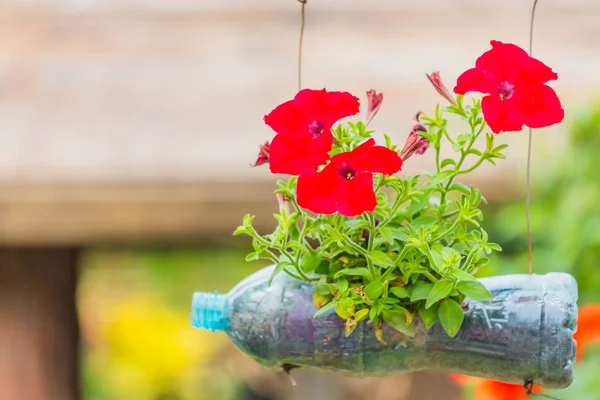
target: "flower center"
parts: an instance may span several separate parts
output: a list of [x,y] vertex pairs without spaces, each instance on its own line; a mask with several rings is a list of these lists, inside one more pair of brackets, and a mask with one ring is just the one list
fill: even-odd
[[346,162],[344,162],[338,166],[337,170],[339,174],[343,179],[350,180],[354,177],[356,173],[356,169],[351,165]]
[[324,125],[322,121],[318,120],[313,120],[308,126],[308,128],[309,132],[316,136],[318,136],[322,134],[323,133]]
[[513,96],[514,92],[514,85],[508,82],[503,82],[498,85],[497,89],[500,99],[500,100],[509,99]]

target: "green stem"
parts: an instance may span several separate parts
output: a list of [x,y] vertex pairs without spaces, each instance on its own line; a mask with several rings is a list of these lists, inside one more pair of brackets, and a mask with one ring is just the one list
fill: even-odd
[[439,279],[438,279],[431,274],[432,273],[425,271],[427,272],[423,272],[424,275],[434,283],[438,282]]
[[271,243],[266,240],[256,232],[256,230],[252,227],[250,227],[250,233],[249,233],[252,238],[256,240],[263,245],[269,247],[271,247]]
[[394,264],[399,265],[399,264],[404,258],[408,252],[409,250],[409,248],[405,245],[402,250],[398,255],[394,261]]
[[461,150],[461,157],[456,165],[454,170],[455,174],[450,177],[441,195],[440,201],[440,205],[445,204],[446,196],[448,190],[452,184],[455,177],[460,169],[460,168],[465,160],[469,150],[470,150],[473,145],[479,134],[474,134],[475,129],[472,125],[472,137],[469,142],[467,146],[466,150]]
[[466,259],[461,269],[465,271],[466,272],[470,272],[470,265],[471,265],[476,252],[479,248],[479,246],[474,246],[471,250]]
[[449,142],[453,145],[457,144],[456,143],[450,136],[445,128],[443,131],[443,134]]
[[346,236],[344,239],[344,240],[346,243],[348,245],[354,250],[358,253],[366,257],[367,257],[368,253],[366,250],[356,243],[353,240]]
[[452,225],[445,231],[430,241],[431,243],[435,243],[451,234],[458,226],[461,220],[461,218],[456,218],[458,219],[455,219]]
[[439,272],[439,268],[438,267],[435,263],[435,261],[431,252],[431,250],[428,244],[427,243],[425,249],[424,253],[429,260],[430,263],[432,268],[437,272]]
[[[377,228],[375,224],[375,217],[373,213],[367,213],[367,217],[369,221],[370,227],[369,231],[369,236],[367,248],[368,254],[373,250],[375,237],[377,233]],[[369,257],[366,257],[367,265],[372,278],[374,280],[378,277],[378,272]]]
[[281,249],[278,249],[290,262],[293,266],[296,271],[300,276],[302,279],[300,280],[306,280],[304,281],[310,282],[312,281],[301,269],[299,265],[294,259],[284,248],[279,248]]
[[456,215],[459,214],[460,210],[458,209],[456,209],[443,215],[442,218],[448,218]]
[[[299,276],[289,271],[285,268],[282,270],[286,273],[291,277],[297,280],[303,280],[302,277]],[[269,259],[270,258],[276,265],[279,261],[277,255],[274,254],[271,250],[267,250],[267,251],[270,255]]]
[[480,159],[472,166],[469,168],[465,170],[459,171],[456,172],[455,177],[456,175],[465,174],[471,172],[481,165],[486,158],[483,154]]
[[368,243],[367,250],[369,253],[373,250],[374,244],[374,239],[377,233],[377,227],[375,224],[375,217],[373,213],[368,212],[367,217],[369,221],[370,227],[369,231],[370,231]]
[[387,218],[380,222],[378,228],[381,228],[388,224],[394,217],[400,206],[407,200],[406,196],[402,195],[399,193],[397,193],[397,196],[391,209],[388,218]]

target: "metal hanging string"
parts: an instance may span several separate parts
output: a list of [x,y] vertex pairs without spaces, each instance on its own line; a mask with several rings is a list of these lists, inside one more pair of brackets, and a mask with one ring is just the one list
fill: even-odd
[[[527,229],[528,251],[528,266],[529,274],[533,274],[532,253],[532,246],[530,212],[530,197],[531,187],[530,183],[531,171],[531,160],[532,138],[532,128],[529,126],[528,133],[528,144],[527,163],[526,186],[526,215]],[[536,7],[539,0],[534,0],[531,12],[529,40],[529,54],[531,58],[533,54],[533,35]],[[525,380],[524,389],[528,396],[535,396],[555,400],[559,400],[561,399],[539,392],[533,392],[533,380]]]
[[534,392],[533,389],[533,380],[529,380],[525,382],[524,387],[525,390],[528,396],[535,396],[549,399],[554,400],[561,400],[561,399],[539,392]]
[[303,42],[305,23],[305,7],[308,0],[298,0],[301,4],[301,23],[299,40],[298,51],[298,92],[302,89],[301,81],[302,75],[302,54]]
[[[526,218],[527,230],[528,252],[528,270],[529,274],[533,274],[532,253],[531,221],[530,210],[530,204],[531,186],[530,182],[531,172],[531,160],[532,138],[532,128],[529,126],[528,133],[528,146],[527,161],[526,184]],[[535,15],[536,7],[539,0],[534,0],[531,13],[529,39],[529,55],[532,56],[533,44],[533,34]]]

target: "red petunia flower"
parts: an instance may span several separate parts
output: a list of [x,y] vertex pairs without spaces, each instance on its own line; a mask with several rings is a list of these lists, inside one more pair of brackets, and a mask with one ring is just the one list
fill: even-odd
[[383,100],[383,93],[378,93],[373,89],[367,90],[367,98],[368,104],[367,115],[365,121],[365,125],[367,126],[375,116],[382,104]]
[[255,162],[252,166],[255,167],[265,164],[269,161],[270,147],[270,143],[268,142],[263,143],[265,144],[259,145],[259,153]]
[[[528,398],[527,392],[522,385],[505,383],[489,379],[477,378],[455,374],[451,374],[450,377],[457,383],[462,386],[467,386],[471,384],[475,384],[474,397],[478,400],[524,400]],[[532,389],[535,392],[540,392],[543,388],[540,386],[534,385]]]
[[359,102],[358,98],[346,92],[328,92],[324,89],[318,90],[304,89],[297,93],[294,99],[280,105],[264,118],[265,123],[271,127],[277,134],[271,142],[269,162],[271,173],[279,173],[297,175],[306,170],[316,170],[318,166],[325,164],[330,158],[328,154],[332,147],[333,137],[331,130],[334,123],[341,119],[359,113]]
[[399,171],[402,165],[402,161],[397,153],[383,146],[375,145],[374,139],[370,139],[365,142],[350,152],[341,153],[334,156],[329,164],[320,172],[307,170],[299,177],[297,185],[297,201],[300,206],[316,213],[327,214],[332,214],[336,211],[345,216],[356,216],[368,211],[373,211],[377,204],[373,186],[373,173],[379,173],[390,175]]
[[454,92],[458,94],[464,94],[471,91],[484,93],[489,95],[482,98],[482,109],[486,122],[494,133],[505,131],[520,131],[524,125],[533,128],[545,127],[561,122],[564,117],[564,111],[554,90],[544,83],[557,79],[558,75],[540,61],[529,56],[524,50],[513,44],[506,44],[496,41],[491,41],[492,48],[476,60],[476,67],[468,70],[459,77]]
[[577,331],[574,335],[574,338],[577,342],[577,360],[580,361],[583,357],[586,346],[590,344],[600,342],[600,304],[589,304],[580,308],[578,314],[578,324]]

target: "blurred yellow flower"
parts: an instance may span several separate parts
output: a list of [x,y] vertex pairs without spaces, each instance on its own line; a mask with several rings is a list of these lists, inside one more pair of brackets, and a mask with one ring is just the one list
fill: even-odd
[[141,293],[116,304],[114,310],[108,314],[101,334],[107,347],[111,368],[111,385],[117,392],[134,391],[139,399],[144,391],[149,394],[163,391],[180,390],[185,376],[189,376],[192,368],[208,358],[221,342],[220,335],[213,335],[209,332],[196,331],[190,326],[189,315],[175,312],[163,304],[159,298],[148,293]]

